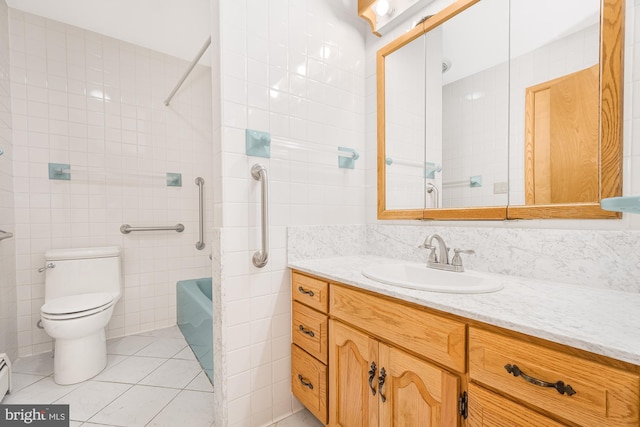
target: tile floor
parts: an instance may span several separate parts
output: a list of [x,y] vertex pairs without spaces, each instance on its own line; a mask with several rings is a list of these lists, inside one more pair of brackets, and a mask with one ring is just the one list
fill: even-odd
[[[53,380],[53,360],[51,352],[20,359],[13,366],[13,391],[3,399],[2,404],[18,404],[22,403],[45,404],[70,404],[70,427],[87,426],[121,426],[125,427],[148,426],[173,427],[178,426],[209,427],[214,425],[212,386],[183,337],[178,327],[174,327],[108,340],[108,364],[104,371],[90,380],[78,384],[63,386],[55,384]],[[323,427],[306,409],[272,425],[271,427]]]
[[210,427],[214,423],[212,386],[178,328],[172,327],[146,333],[108,340],[108,364],[104,371],[90,380],[78,384],[63,386],[55,384],[53,380],[53,361],[51,352],[21,359],[14,364],[13,392],[2,400],[4,404],[25,403],[52,404],[70,404],[70,426],[177,426]]

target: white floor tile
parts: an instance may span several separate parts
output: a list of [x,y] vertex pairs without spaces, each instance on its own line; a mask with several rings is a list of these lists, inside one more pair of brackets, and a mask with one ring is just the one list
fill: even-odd
[[[101,424],[107,424],[111,426],[120,426],[131,427],[144,426],[178,394],[180,390],[166,388],[137,385],[130,389],[89,420],[91,422]],[[175,425],[189,425],[184,423],[179,423]]]
[[184,389],[199,391],[209,392],[213,392],[213,387],[206,373],[201,371]]
[[212,393],[182,390],[147,426],[161,427],[172,426],[209,426],[214,420],[214,401]]
[[143,332],[136,335],[139,336],[149,336],[157,338],[184,338],[180,330],[177,325],[172,327]]
[[47,376],[53,374],[54,360],[53,362],[52,352],[48,352],[19,359],[14,363],[12,368],[14,373],[15,372],[36,375]]
[[14,394],[28,386],[46,377],[45,376],[28,374],[13,372],[12,377],[12,394]]
[[[108,341],[108,362],[104,371],[91,380],[76,385],[62,386],[53,383],[53,360],[51,352],[20,359],[14,364],[14,391],[4,399],[2,403],[69,404],[71,415],[70,427],[142,426],[150,422],[155,426],[185,426],[204,427],[213,425],[213,403],[212,386],[183,337],[178,327],[173,327],[115,339]],[[150,385],[135,384],[141,381]]]
[[188,346],[181,351],[173,356],[172,358],[177,359],[191,360],[196,361],[197,359],[191,348],[187,345]]
[[174,356],[189,345],[187,343],[184,339],[166,338],[160,338],[147,346],[134,355],[139,356],[170,358]]
[[305,409],[292,415],[287,418],[276,423],[269,427],[324,427],[324,424],[322,423],[309,412],[309,411]]
[[133,386],[126,384],[93,381],[89,381],[84,383],[73,391],[55,402],[57,404],[69,404],[70,412],[70,419],[76,421],[86,421],[105,407]]
[[123,361],[127,359],[129,356],[108,354],[107,357],[107,364],[104,370],[107,370],[113,367]]
[[200,366],[197,362],[185,360],[173,359],[169,359],[157,369],[139,382],[141,384],[177,388],[181,389],[185,387],[202,371]]
[[156,341],[153,337],[145,336],[127,336],[107,341],[107,354],[128,355],[132,355],[143,349],[145,347]]
[[17,393],[9,395],[3,400],[3,404],[50,404],[76,389],[82,384],[65,385],[65,386],[56,384],[53,380],[52,376],[45,378],[30,385],[21,390]]
[[109,369],[104,371],[95,377],[94,380],[101,381],[135,384],[148,375],[154,370],[164,363],[166,359],[131,356],[130,357]]

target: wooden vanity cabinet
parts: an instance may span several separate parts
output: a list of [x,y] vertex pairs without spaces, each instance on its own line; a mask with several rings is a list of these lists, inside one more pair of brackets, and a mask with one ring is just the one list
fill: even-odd
[[480,427],[561,427],[566,425],[551,419],[517,403],[485,389],[471,382],[468,386],[468,402],[469,408],[467,421],[467,426]]
[[428,427],[432,426],[453,427],[459,425],[458,402],[461,385],[460,377],[400,347],[410,349],[424,349],[424,353],[431,354],[464,371],[465,325],[443,318],[441,325],[433,315],[412,306],[337,285],[331,284],[330,298],[329,381],[329,425],[339,427],[418,426]]
[[[534,343],[524,338],[486,330],[479,327],[469,326],[469,377],[471,381],[505,395],[521,403],[519,407],[528,406],[548,415],[552,418],[581,426],[640,426],[639,410],[640,390],[640,378],[638,374],[590,360],[586,354],[572,354],[567,347],[556,349]],[[478,417],[472,417],[469,426],[502,425],[471,421]],[[501,414],[508,420],[510,410],[495,411],[494,417]],[[472,396],[468,413],[473,414],[478,411],[473,405]],[[498,401],[493,397],[487,400]]]
[[401,350],[370,337],[366,334],[343,324],[339,321],[331,320],[330,348],[331,372],[329,383],[330,405],[330,425],[343,427],[404,426],[458,426],[457,401],[459,386],[459,378]]
[[292,274],[292,337],[291,380],[292,392],[308,410],[325,425],[328,421],[328,397],[327,393],[328,383],[327,353],[328,349],[328,303],[329,283],[322,279],[294,272]]
[[[418,426],[469,427],[554,427],[558,426],[605,427],[640,426],[640,367],[559,344],[452,315],[445,314],[414,304],[294,272],[292,276],[293,302],[292,386],[294,395],[323,423],[338,427]],[[299,329],[302,323],[305,330],[314,332],[314,338]]]

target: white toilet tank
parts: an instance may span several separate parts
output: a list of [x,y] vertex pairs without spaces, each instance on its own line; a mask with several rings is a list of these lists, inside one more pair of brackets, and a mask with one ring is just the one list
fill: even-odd
[[45,302],[57,298],[79,294],[99,292],[113,293],[114,300],[120,297],[122,285],[121,253],[119,247],[97,247],[95,248],[56,249],[45,251],[45,265],[53,264],[54,266],[46,269],[45,290]]

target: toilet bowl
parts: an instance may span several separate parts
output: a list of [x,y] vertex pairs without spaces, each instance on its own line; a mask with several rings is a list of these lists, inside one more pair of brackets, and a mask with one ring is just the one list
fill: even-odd
[[115,305],[119,298],[122,281],[119,248],[111,247],[48,251],[45,255],[46,276],[45,283],[45,303],[41,308],[41,318],[44,329],[55,341],[54,366],[54,381],[59,384],[73,384],[92,378],[106,368],[107,358],[105,328],[112,316]]

